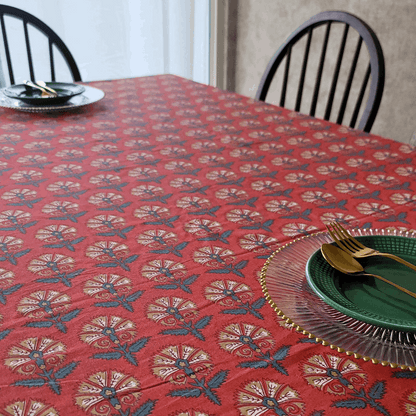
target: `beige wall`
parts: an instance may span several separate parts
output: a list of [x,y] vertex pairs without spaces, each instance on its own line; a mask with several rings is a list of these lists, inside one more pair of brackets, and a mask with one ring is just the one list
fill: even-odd
[[[416,129],[416,9],[416,0],[238,0],[228,0],[230,4],[229,51],[229,67],[233,69],[233,75],[229,75],[228,88],[244,95],[254,97],[260,80],[269,60],[291,32],[313,15],[325,10],[342,10],[356,15],[368,23],[377,34],[383,49],[386,67],[386,81],[383,97],[379,111],[371,132],[403,142],[408,142],[412,134]],[[266,99],[271,102],[277,101]]]

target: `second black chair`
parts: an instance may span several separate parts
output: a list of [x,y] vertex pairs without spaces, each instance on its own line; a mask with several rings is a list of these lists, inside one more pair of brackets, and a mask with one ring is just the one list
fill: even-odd
[[291,34],[270,61],[263,75],[255,99],[265,101],[270,86],[280,64],[286,57],[279,105],[284,107],[286,102],[289,73],[291,66],[291,56],[293,46],[306,35],[306,42],[296,96],[295,111],[301,111],[301,104],[304,91],[306,71],[311,48],[311,43],[313,31],[320,26],[326,26],[322,47],[320,54],[310,107],[309,115],[315,116],[321,84],[324,65],[327,55],[327,49],[332,23],[342,23],[344,28],[325,109],[324,120],[330,120],[334,99],[344,55],[349,28],[355,29],[358,33],[358,39],[353,56],[336,119],[336,124],[344,124],[343,121],[354,77],[361,48],[363,42],[367,47],[369,55],[369,62],[353,108],[349,127],[355,127],[366,92],[367,86],[371,75],[371,80],[365,106],[358,124],[357,128],[366,132],[370,131],[376,117],[380,104],[384,88],[385,74],[384,58],[380,43],[375,33],[367,24],[357,17],[346,12],[332,11],[326,11],[318,14],[307,21]]
[[[69,69],[73,81],[81,81],[81,76],[77,65],[71,53],[60,37],[48,26],[39,19],[32,15],[24,11],[14,7],[4,5],[0,5],[0,21],[7,67],[10,82],[13,86],[16,82],[12,59],[12,54],[10,42],[7,32],[7,26],[5,22],[5,16],[15,18],[21,20],[25,43],[29,70],[25,78],[32,80],[36,80],[35,75],[35,69],[33,53],[30,41],[31,39],[29,34],[32,28],[42,33],[47,38],[48,44],[48,59],[50,63],[50,77],[47,81],[56,81],[56,57],[53,52],[55,48],[59,51]],[[44,59],[42,56],[36,58]]]

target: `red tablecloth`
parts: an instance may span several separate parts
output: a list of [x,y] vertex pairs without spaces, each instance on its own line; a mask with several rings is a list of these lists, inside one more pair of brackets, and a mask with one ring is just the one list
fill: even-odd
[[280,246],[300,236],[325,230],[325,223],[336,221],[351,226],[416,230],[416,153],[408,145],[332,124],[171,75],[90,83],[106,92],[105,99],[76,113],[32,114],[0,109],[0,415],[116,415],[123,416],[326,415],[416,415],[416,372],[376,364],[335,351],[287,327],[265,300],[258,277],[267,257]]

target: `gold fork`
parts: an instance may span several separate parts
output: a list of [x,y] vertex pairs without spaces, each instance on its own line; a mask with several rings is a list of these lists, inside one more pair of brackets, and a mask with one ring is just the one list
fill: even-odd
[[365,246],[356,239],[344,228],[340,224],[336,223],[331,223],[332,230],[327,224],[326,227],[329,233],[334,240],[340,248],[356,258],[360,258],[374,256],[380,256],[387,257],[403,264],[412,269],[416,271],[416,266],[397,256],[389,253],[383,253],[371,248]]

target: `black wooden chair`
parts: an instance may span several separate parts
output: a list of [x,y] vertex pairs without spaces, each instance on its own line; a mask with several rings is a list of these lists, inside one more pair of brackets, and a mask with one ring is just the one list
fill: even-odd
[[[5,15],[7,20],[10,17],[16,18],[22,21],[22,28],[24,32],[24,36],[29,70],[27,78],[33,81],[36,80],[35,76],[33,54],[30,41],[31,37],[29,33],[33,28],[42,33],[47,38],[48,44],[50,67],[50,79],[44,81],[56,81],[56,57],[54,54],[54,49],[58,50],[67,66],[74,81],[81,81],[81,76],[77,65],[72,55],[67,47],[58,35],[53,30],[40,20],[34,16],[24,11],[14,7],[4,5],[0,5],[0,21],[7,67],[9,75],[10,84],[15,84],[15,77],[12,62],[12,54],[7,33],[7,25],[5,22]],[[36,56],[37,60],[40,57]]]
[[[357,128],[366,132],[370,131],[378,111],[383,93],[385,77],[384,57],[380,43],[375,33],[367,24],[357,17],[346,12],[334,11],[327,11],[318,14],[308,20],[289,36],[270,61],[263,75],[256,94],[256,99],[265,101],[270,86],[280,64],[286,57],[279,105],[284,107],[286,101],[289,73],[291,61],[292,48],[301,38],[306,37],[306,44],[301,65],[294,110],[308,113],[301,108],[302,97],[304,90],[305,78],[311,47],[312,34],[315,29],[323,25],[326,27],[318,64],[313,94],[311,98],[309,115],[315,116],[321,84],[325,58],[328,57],[327,49],[331,28],[334,24],[339,23],[344,25],[344,27],[328,97],[323,118],[330,121],[330,118],[344,55],[349,29],[355,29],[358,33],[358,39],[350,66],[336,120],[336,124],[345,124],[343,121],[351,88],[354,78],[361,48],[363,42],[367,46],[369,62],[355,102],[351,112],[351,120],[348,127],[355,127],[365,95],[367,99]],[[371,74],[371,80],[368,91],[366,91]]]

